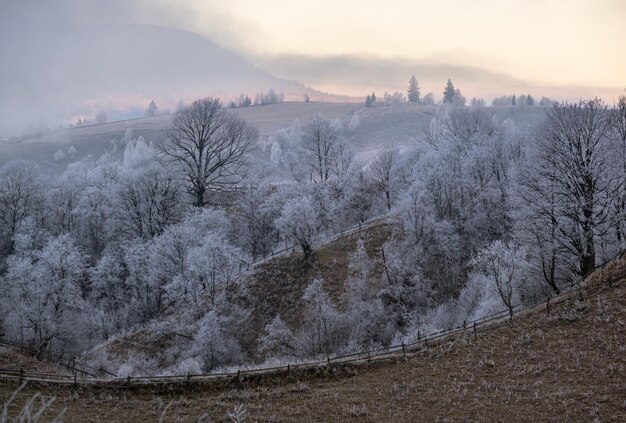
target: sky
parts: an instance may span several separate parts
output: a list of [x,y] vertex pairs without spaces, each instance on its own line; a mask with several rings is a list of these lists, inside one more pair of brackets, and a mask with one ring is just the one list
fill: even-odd
[[[141,45],[129,41],[130,32],[103,30],[104,27],[145,24],[191,31],[211,40],[275,76],[297,81],[323,91],[360,97],[372,91],[405,91],[410,74],[415,74],[424,92],[433,91],[439,99],[447,78],[451,78],[467,98],[482,97],[488,100],[498,95],[531,93],[537,97],[544,95],[565,101],[600,96],[610,103],[626,90],[626,55],[623,48],[626,37],[626,0],[308,0],[0,0],[0,131],[9,124],[23,124],[34,116],[44,121],[82,112],[75,105],[91,104],[88,115],[104,104],[138,103],[158,95],[175,102],[182,91],[202,96],[209,92],[189,83],[203,77],[203,67],[212,61],[208,56],[201,63],[193,60],[193,52],[187,52],[185,34],[160,32],[151,47],[145,33]],[[159,45],[167,45],[167,59],[182,58],[189,64],[184,72],[185,63],[161,63]],[[256,71],[248,69],[246,78],[253,78]],[[223,77],[206,82],[224,84]],[[222,58],[232,65],[236,59]],[[221,74],[230,75],[227,66]],[[196,66],[192,76],[188,70]]]
[[[314,1],[268,0],[205,1],[196,0],[185,3],[195,18],[186,24],[224,44],[246,52],[252,56],[267,56],[289,54],[316,56],[341,55],[372,56],[481,66],[538,84],[578,85],[598,87],[620,87],[626,85],[626,55],[623,50],[626,37],[626,1],[620,0],[396,0],[377,1],[367,0],[318,0]],[[214,16],[221,16],[225,24],[215,25]],[[171,0],[170,5],[179,4]]]

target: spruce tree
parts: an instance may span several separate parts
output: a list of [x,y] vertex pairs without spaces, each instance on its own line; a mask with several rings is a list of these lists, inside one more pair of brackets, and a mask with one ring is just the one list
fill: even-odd
[[366,98],[365,105],[366,108],[370,108],[372,104],[372,100],[370,95],[368,94]]
[[452,104],[454,100],[455,94],[455,89],[453,84],[450,79],[448,79],[443,95],[443,100],[444,104]]
[[410,103],[419,104],[420,100],[420,89],[417,81],[414,75],[410,78],[407,94],[408,102]]

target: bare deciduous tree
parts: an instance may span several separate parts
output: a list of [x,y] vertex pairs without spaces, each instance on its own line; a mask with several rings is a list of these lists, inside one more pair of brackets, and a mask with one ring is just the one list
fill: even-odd
[[612,121],[607,107],[599,99],[575,104],[556,106],[548,112],[539,140],[538,162],[536,168],[537,173],[554,192],[553,202],[561,206],[557,222],[557,229],[563,246],[573,254],[579,262],[577,272],[582,276],[589,274],[596,267],[596,237],[606,234],[616,217],[614,203],[620,192],[621,180],[614,168],[615,161],[610,158],[610,137],[612,129]]
[[23,160],[16,160],[5,165],[0,171],[0,220],[4,229],[4,235],[8,243],[7,248],[10,254],[13,249],[13,238],[20,223],[25,219],[34,213],[41,203],[41,196],[39,180],[39,171],[37,167],[34,163]]
[[369,175],[372,180],[378,189],[384,192],[388,210],[391,210],[391,202],[390,198],[391,188],[391,176],[392,170],[396,164],[398,159],[398,150],[395,148],[384,148],[379,151],[369,166]]
[[311,170],[311,179],[316,182],[326,182],[337,170],[338,161],[341,156],[342,150],[339,146],[337,130],[327,121],[316,115],[306,126],[303,141],[304,151],[306,163]]
[[626,96],[620,96],[618,102],[613,111],[614,123],[617,135],[619,153],[621,157],[622,173],[622,191],[617,203],[618,215],[621,216],[618,220],[617,229],[617,233],[622,249],[626,249]]
[[205,205],[205,192],[210,191],[217,192],[227,190],[240,183],[246,172],[246,157],[258,135],[258,130],[237,116],[223,109],[218,99],[206,98],[197,100],[190,105],[182,108],[175,113],[167,140],[160,146],[166,160],[174,161],[181,165],[185,172],[188,192],[194,196],[194,205],[200,207]]
[[180,197],[178,187],[174,180],[168,175],[155,170],[151,170],[140,177],[127,182],[119,192],[121,203],[121,212],[122,222],[128,232],[140,238],[149,239],[162,234],[167,227],[180,221],[182,212],[179,206]]

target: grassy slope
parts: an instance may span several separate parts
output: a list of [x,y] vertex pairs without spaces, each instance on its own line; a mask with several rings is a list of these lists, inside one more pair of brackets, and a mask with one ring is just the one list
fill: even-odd
[[[344,284],[349,275],[348,264],[350,254],[356,249],[357,241],[362,237],[369,255],[374,262],[377,269],[381,269],[380,263],[381,259],[380,248],[391,234],[391,226],[387,224],[376,224],[360,232],[355,232],[315,249],[315,262],[303,266],[301,253],[297,252],[283,256],[278,256],[259,265],[246,276],[245,284],[247,288],[243,297],[236,300],[247,309],[251,311],[248,332],[254,334],[261,334],[268,323],[278,314],[289,324],[296,328],[301,317],[302,299],[305,289],[314,278],[321,277],[325,282],[325,288],[336,302],[340,303],[340,296],[344,290]],[[93,358],[103,354],[110,358],[113,363],[122,363],[130,357],[147,357],[154,360],[161,368],[174,364],[168,350],[182,344],[190,344],[190,340],[167,331],[169,326],[181,326],[176,323],[177,315],[172,315],[159,322],[154,322],[101,345],[94,350],[94,354],[88,354],[86,358],[93,365],[97,365]],[[256,336],[248,339],[247,351],[253,358],[256,350]]]
[[[111,140],[122,140],[127,129],[132,129],[134,138],[142,136],[149,142],[157,144],[165,139],[171,116],[160,116],[153,118],[143,118],[83,127],[54,130],[39,137],[27,138],[16,144],[0,144],[0,166],[9,160],[17,158],[34,160],[46,173],[57,174],[62,172],[70,162],[91,154],[95,159],[111,149]],[[295,118],[304,121],[319,113],[326,118],[345,116],[360,108],[360,104],[315,102],[301,103],[286,102],[273,105],[257,106],[234,110],[242,117],[257,127],[263,136],[282,128],[290,126]],[[58,162],[54,160],[54,153],[59,149],[66,151],[72,145],[77,149],[76,158],[67,158]]]
[[[352,112],[359,112],[361,125],[347,134],[347,142],[354,147],[358,158],[366,158],[382,145],[406,146],[414,144],[422,135],[436,109],[430,106],[403,105],[395,107],[393,113],[387,105],[382,105],[369,109],[364,109],[360,103],[302,102],[287,102],[279,104],[238,109],[234,111],[258,128],[263,137],[279,129],[289,127],[296,118],[303,122],[318,114],[327,119],[341,117],[347,123]],[[123,140],[126,129],[132,129],[134,138],[142,136],[149,142],[157,144],[164,140],[171,117],[166,115],[153,118],[146,118],[115,122],[84,127],[54,130],[39,137],[27,138],[16,144],[0,144],[0,166],[15,158],[35,160],[45,174],[61,174],[69,163],[89,155],[97,158],[112,148],[111,142]],[[541,120],[544,114],[544,108],[537,107],[527,108],[487,108],[487,112],[492,112],[501,120],[509,118],[522,127],[532,126]],[[65,151],[72,145],[77,149],[76,157],[55,161],[54,154],[59,148]],[[122,145],[117,147],[124,150]]]
[[[194,421],[207,412],[212,421],[227,421],[226,413],[238,404],[245,404],[250,421],[570,421],[626,421],[626,279],[621,281],[602,293],[584,296],[584,300],[554,305],[549,317],[542,306],[504,326],[475,337],[467,335],[418,353],[404,361],[342,369],[320,376],[293,375],[290,380],[280,377],[258,381],[245,381],[239,386],[174,387],[160,389],[108,390],[101,388],[60,389],[52,387],[28,387],[25,396],[38,391],[57,396],[56,409],[67,407],[66,421],[157,421],[165,405],[173,401],[166,415],[166,421]],[[607,272],[591,277],[586,286],[605,284]],[[0,401],[8,396],[15,384],[0,384]],[[613,265],[623,273],[626,260]]]

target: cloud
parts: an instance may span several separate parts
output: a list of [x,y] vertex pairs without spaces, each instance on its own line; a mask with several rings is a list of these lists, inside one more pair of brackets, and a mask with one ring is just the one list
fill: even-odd
[[354,95],[363,95],[373,89],[389,91],[405,91],[410,75],[415,75],[422,88],[422,92],[433,91],[437,93],[442,90],[447,78],[451,78],[461,89],[465,88],[472,95],[486,95],[490,91],[501,92],[515,88],[519,89],[529,87],[525,81],[480,67],[480,64],[459,65],[434,61],[420,61],[403,58],[382,58],[374,56],[343,55],[335,56],[275,55],[277,56],[259,56],[254,59],[261,67],[278,76],[296,79],[304,83],[323,89],[327,87],[342,87],[346,93]]
[[[140,25],[154,23],[174,28],[199,27],[201,21],[210,24],[210,31],[220,35],[223,42],[236,27],[224,12],[212,14],[203,9],[210,17],[198,17],[191,6],[174,5],[167,0],[103,0],[1,0],[0,5],[0,134],[17,131],[30,124],[53,124],[78,114],[94,114],[97,109],[115,103],[126,108],[128,99],[170,98],[174,104],[179,98],[248,89],[268,89],[272,84],[272,77],[195,33],[158,26]],[[240,39],[233,37],[230,45],[241,43]]]

